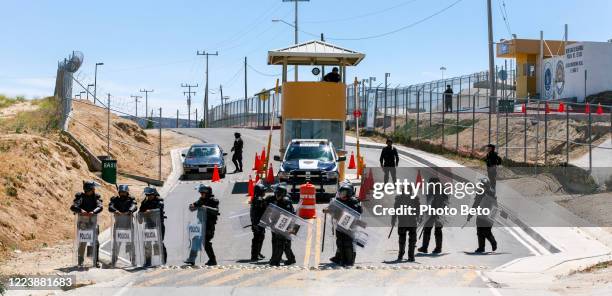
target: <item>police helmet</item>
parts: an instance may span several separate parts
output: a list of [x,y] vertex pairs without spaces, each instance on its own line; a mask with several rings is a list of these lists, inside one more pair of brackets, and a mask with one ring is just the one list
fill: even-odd
[[118,185],[118,192],[129,192],[129,186],[127,185]]
[[144,194],[147,195],[159,195],[159,194],[155,188],[151,187],[145,187],[144,190]]
[[88,191],[95,189],[95,187],[99,186],[99,184],[94,181],[84,181],[83,184],[83,191],[87,192]]
[[266,187],[263,183],[259,182],[254,186],[254,196],[264,196],[266,191]]
[[277,196],[283,196],[287,195],[287,191],[286,184],[284,183],[280,183],[276,185],[274,189],[274,194]]
[[338,192],[338,196],[343,197],[342,195],[343,193],[347,194],[345,196],[349,198],[353,196],[354,196],[354,188],[352,184],[348,183],[344,183],[339,187]]
[[202,193],[206,193],[206,195],[210,197],[214,196],[213,193],[212,187],[208,185],[204,184],[200,184],[198,187],[198,192]]
[[491,184],[489,179],[485,177],[480,179],[479,182],[483,184],[484,189],[487,191],[492,191]]

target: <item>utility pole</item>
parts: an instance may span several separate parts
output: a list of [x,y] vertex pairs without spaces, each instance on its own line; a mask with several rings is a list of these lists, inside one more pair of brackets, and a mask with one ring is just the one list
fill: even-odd
[[97,72],[98,66],[104,65],[104,63],[100,62],[99,62],[95,64],[94,85],[94,94],[93,92],[94,99],[94,105],[95,105],[97,98]]
[[[323,78],[325,75],[325,67],[323,64],[321,67],[321,78]],[[321,33],[320,36],[320,41],[325,42],[324,35],[324,33]],[[323,79],[321,79],[322,82]]]
[[488,20],[488,36],[489,66],[489,87],[491,91],[489,101],[489,114],[496,112],[497,108],[497,103],[496,99],[497,95],[496,88],[496,83],[495,78],[496,76],[494,62],[494,52],[493,45],[494,47],[493,36],[492,11],[491,0],[487,0]]
[[109,160],[111,159],[110,152],[110,110],[111,94],[109,93],[106,95],[108,96],[107,99],[107,159]]
[[204,128],[208,127],[208,88],[209,67],[208,66],[209,56],[218,56],[218,51],[216,51],[213,55],[212,53],[208,53],[205,51],[199,52],[201,51],[197,51],[197,55],[200,56],[205,56],[205,81],[204,102],[204,109],[202,119],[203,117],[203,126]]
[[244,116],[244,124],[246,127],[247,122],[248,108],[248,93],[247,74],[247,58],[245,55],[244,64],[244,113],[243,118]]
[[88,84],[87,87],[87,92],[86,96],[88,102],[89,100],[89,88],[94,86],[94,84]]
[[148,93],[153,92],[155,91],[153,89],[149,90],[145,89],[140,89],[139,91],[143,93],[145,93],[145,114],[148,115]]
[[181,84],[181,87],[186,88],[188,88],[188,90],[186,93],[184,90],[183,94],[188,96],[187,97],[188,115],[188,128],[190,128],[191,122],[191,97],[192,93],[195,97],[196,92],[195,91],[191,91],[191,88],[195,88],[198,87],[198,84],[194,85],[186,84]]
[[[281,0],[284,2],[294,2],[295,6],[294,7],[294,44],[298,44],[298,2],[308,2],[311,0]],[[295,81],[298,81],[298,67],[296,64],[294,67],[294,74]]]
[[226,107],[224,103],[223,92],[222,86],[221,84],[219,88],[220,92],[221,110],[221,118],[222,120],[224,116],[223,116],[226,111]]
[[130,97],[135,99],[135,116],[137,119],[138,121],[138,107],[139,99],[143,97],[142,96],[134,95],[130,95]]

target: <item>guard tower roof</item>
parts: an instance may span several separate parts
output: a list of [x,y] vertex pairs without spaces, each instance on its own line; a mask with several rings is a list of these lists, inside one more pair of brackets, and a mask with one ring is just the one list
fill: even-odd
[[268,52],[268,65],[275,65],[333,65],[354,66],[358,65],[365,56],[365,54],[344,48],[328,43],[315,40],[295,45],[289,47]]

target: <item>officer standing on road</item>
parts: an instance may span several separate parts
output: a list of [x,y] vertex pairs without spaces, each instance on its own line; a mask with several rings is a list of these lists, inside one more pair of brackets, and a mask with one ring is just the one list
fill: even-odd
[[[165,235],[165,226],[164,221],[165,217],[164,208],[164,203],[156,189],[151,187],[145,187],[144,190],[145,199],[141,203],[139,210],[140,213],[144,213],[148,212],[152,210],[159,210],[160,216],[161,230],[162,242],[163,242]],[[145,266],[151,266],[151,245],[145,245]],[[167,257],[167,252],[164,244],[162,243],[162,249],[163,253],[162,255],[163,263],[165,264]],[[147,223],[147,221],[144,222]]]
[[[354,266],[356,255],[353,244],[353,238],[347,234],[336,230],[335,234],[336,236],[336,242],[337,250],[335,256],[329,259],[331,262],[343,266]],[[338,195],[337,200],[341,203],[361,214],[362,212],[362,208],[360,202],[354,196],[355,192],[353,186],[349,183],[343,183],[338,190]],[[324,212],[327,213],[329,209],[325,209]]]
[[[492,232],[492,227],[494,222],[490,216],[486,215],[477,215],[476,221],[478,242],[478,248],[473,252],[478,253],[484,253],[485,249],[486,239],[490,242],[493,251],[497,251],[497,243]],[[476,195],[472,208],[477,208],[493,210],[497,205],[497,200],[494,191],[490,190],[492,185],[486,177],[480,180],[485,190],[483,193]],[[470,214],[467,219],[467,221],[471,221],[472,215]]]
[[331,72],[327,74],[323,77],[323,81],[328,82],[338,83],[341,82],[341,76],[340,76],[338,67],[333,67],[332,72]]
[[[426,253],[428,252],[429,240],[430,242],[432,228],[434,228],[434,234],[436,246],[432,253],[435,254],[439,254],[442,252],[443,234],[442,232],[444,217],[437,215],[430,215],[424,223],[423,230],[423,239],[421,248],[418,249],[419,252]],[[447,207],[449,199],[447,195],[443,193],[443,188],[439,178],[433,177],[428,180],[427,202],[432,209],[442,209]]]
[[495,150],[496,146],[492,144],[487,144],[487,153],[484,160],[486,164],[487,168],[487,174],[490,181],[492,191],[496,191],[497,168],[497,166],[502,164],[502,160],[499,156]]
[[253,196],[251,203],[250,210],[251,227],[253,234],[251,249],[251,261],[255,262],[265,258],[261,253],[261,251],[265,237],[265,227],[259,226],[259,222],[267,208],[267,203],[264,197],[265,195],[266,189],[262,182],[258,182],[255,186]]
[[446,89],[443,94],[444,96],[445,112],[452,112],[452,111],[453,91],[450,85],[447,85]]
[[394,184],[396,181],[396,168],[399,163],[399,156],[396,148],[392,146],[393,143],[391,139],[387,139],[386,144],[387,146],[382,149],[379,161],[384,173],[384,183],[387,184],[389,177],[390,173]]
[[235,168],[234,173],[243,171],[242,161],[243,143],[240,133],[236,132],[237,133],[234,133],[235,138],[233,146],[230,151],[234,152],[234,153],[232,157],[232,161],[235,166]]
[[397,261],[401,262],[405,253],[406,245],[406,239],[408,233],[408,262],[415,262],[415,251],[417,239],[417,229],[419,214],[420,203],[418,198],[411,198],[411,192],[402,192],[401,195],[396,196],[395,201],[394,208],[409,208],[414,209],[413,214],[401,215],[393,215],[391,223],[393,227],[397,224],[397,230],[399,238],[399,249]]
[[[296,263],[295,256],[291,248],[291,241],[279,234],[272,233],[272,255],[269,264],[272,266],[280,266],[283,252],[287,258],[284,265],[291,265]],[[267,198],[268,204],[273,204],[293,214],[296,214],[291,201],[287,194],[287,189],[285,183],[279,183],[274,189],[274,195]]]
[[[206,223],[205,226],[204,249],[209,259],[205,265],[212,266],[217,265],[216,257],[213,249],[212,242],[215,232],[215,228],[219,213],[219,200],[214,197],[212,187],[204,184],[199,184],[198,191],[200,194],[200,198],[189,206],[189,210],[195,211],[200,207],[205,207],[206,215],[206,221],[201,221]],[[184,262],[193,266],[198,253],[192,249],[187,260]],[[203,219],[199,214],[197,219]]]
[[[85,181],[83,184],[83,192],[76,194],[70,209],[72,211],[76,214],[80,214],[92,216],[102,212],[103,208],[103,203],[100,195],[95,192],[95,187],[99,185],[93,181]],[[83,265],[84,257],[86,249],[86,243],[80,243],[78,247],[78,264],[79,266]],[[97,260],[99,252],[99,243],[96,243],[95,247],[96,259],[95,263],[93,261],[94,266],[99,267]],[[99,228],[97,225],[96,232],[96,236],[99,232]]]
[[[118,185],[118,196],[111,197],[109,204],[109,212],[118,215],[128,215],[131,217],[133,213],[137,210],[137,205],[136,201],[129,193],[129,189],[128,185]],[[118,252],[114,251],[116,252],[112,252],[111,265],[115,266],[118,256]],[[131,250],[130,257],[133,264],[134,258],[135,255],[130,242],[126,247],[127,250]],[[113,249],[116,250],[120,247],[120,243],[113,240]],[[121,221],[115,220],[115,224],[114,227],[117,228],[125,227],[128,225],[117,225]],[[129,220],[130,225],[133,220]]]

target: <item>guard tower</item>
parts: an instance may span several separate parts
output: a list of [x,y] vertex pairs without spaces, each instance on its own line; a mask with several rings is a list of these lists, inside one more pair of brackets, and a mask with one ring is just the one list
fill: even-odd
[[[344,150],[345,138],[346,104],[346,66],[357,66],[366,55],[352,50],[347,49],[328,43],[314,40],[285,48],[268,52],[268,65],[282,65],[282,91],[280,152],[284,153],[285,148],[292,139],[330,139],[338,150]],[[342,82],[337,83],[318,81],[287,81],[287,68],[294,65],[303,66],[337,66],[340,70]]]

